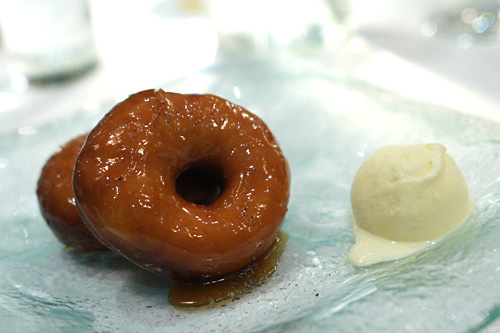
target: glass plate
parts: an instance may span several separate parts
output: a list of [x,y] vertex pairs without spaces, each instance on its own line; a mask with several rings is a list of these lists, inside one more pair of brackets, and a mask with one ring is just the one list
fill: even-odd
[[[52,152],[66,141],[90,129],[115,101],[104,102],[93,108],[82,109],[75,115],[53,123],[0,136],[0,307],[0,326],[3,331],[125,331],[129,332],[202,331],[344,331],[384,331],[411,332],[479,330],[491,324],[500,313],[500,126],[443,108],[405,99],[373,86],[334,78],[319,71],[273,63],[249,63],[212,68],[163,85],[166,90],[188,93],[213,93],[226,98],[260,115],[273,130],[289,160],[292,171],[292,193],[284,228],[291,238],[276,272],[267,282],[230,302],[196,310],[177,309],[167,302],[171,281],[145,272],[113,254],[82,254],[62,246],[55,238],[40,215],[34,190],[41,167]],[[438,142],[447,146],[450,155],[454,157],[468,181],[471,194],[477,202],[476,210],[464,226],[429,250],[409,258],[362,269],[353,267],[346,257],[354,241],[350,224],[350,184],[357,169],[368,154],[385,145]]]

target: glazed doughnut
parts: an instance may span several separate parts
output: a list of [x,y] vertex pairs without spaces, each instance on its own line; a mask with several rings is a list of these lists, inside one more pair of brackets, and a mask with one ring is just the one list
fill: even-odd
[[111,249],[138,265],[152,272],[182,280],[206,280],[239,270],[252,262],[270,248],[278,233],[286,214],[290,185],[290,173],[287,161],[270,131],[263,121],[250,112],[219,97],[211,95],[185,95],[155,90],[148,90],[133,95],[113,108],[91,132],[76,162],[73,184],[76,200],[84,221],[92,232]]
[[85,141],[87,135],[83,135],[68,142],[50,157],[42,169],[37,186],[37,191],[38,200],[41,212],[48,225],[58,239],[65,245],[87,252],[107,249],[92,234],[85,225],[80,217],[75,203],[72,186],[72,178],[75,161]]

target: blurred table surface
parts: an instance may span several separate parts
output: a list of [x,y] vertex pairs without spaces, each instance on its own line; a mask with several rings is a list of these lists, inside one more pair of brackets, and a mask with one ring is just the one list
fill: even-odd
[[[5,63],[0,61],[0,132],[17,130],[22,127],[37,125],[109,97],[119,98],[140,90],[153,88],[171,79],[197,71],[214,63],[217,53],[215,32],[208,27],[206,21],[187,16],[169,1],[148,0],[144,1],[109,1],[91,1],[92,15],[100,59],[100,65],[86,76],[74,81],[61,84],[25,89],[24,82],[12,82],[7,75]],[[478,41],[467,48],[459,47],[455,38],[427,37],[421,33],[422,23],[438,12],[440,2],[424,0],[419,2],[387,0],[370,2],[353,0],[351,4],[351,35],[343,47],[332,53],[326,64],[331,72],[342,77],[362,80],[393,91],[409,98],[442,105],[500,123],[500,96],[497,92],[500,81],[500,37],[493,42]]]

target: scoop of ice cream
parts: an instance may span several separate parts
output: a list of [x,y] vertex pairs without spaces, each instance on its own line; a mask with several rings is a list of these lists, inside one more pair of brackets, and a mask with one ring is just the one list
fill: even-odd
[[[380,149],[368,158],[359,169],[352,184],[351,199],[355,227],[359,229],[355,236],[371,234],[379,238],[377,244],[384,241],[415,243],[436,240],[447,234],[463,223],[469,215],[474,204],[470,198],[466,182],[455,162],[447,153],[445,146],[438,144],[421,144],[406,146],[391,146]],[[413,247],[414,252],[422,248],[421,244]],[[402,257],[395,253],[393,257]]]

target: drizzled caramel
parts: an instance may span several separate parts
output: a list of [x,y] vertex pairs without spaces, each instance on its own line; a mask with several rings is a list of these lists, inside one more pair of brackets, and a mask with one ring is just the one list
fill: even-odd
[[233,299],[238,295],[244,293],[254,286],[259,284],[269,277],[276,271],[277,265],[285,248],[289,236],[285,232],[280,231],[275,241],[269,250],[259,259],[240,271],[230,274],[220,279],[214,281],[199,283],[175,282],[170,291],[169,300],[172,305],[179,307],[198,307],[207,305],[226,300]]

